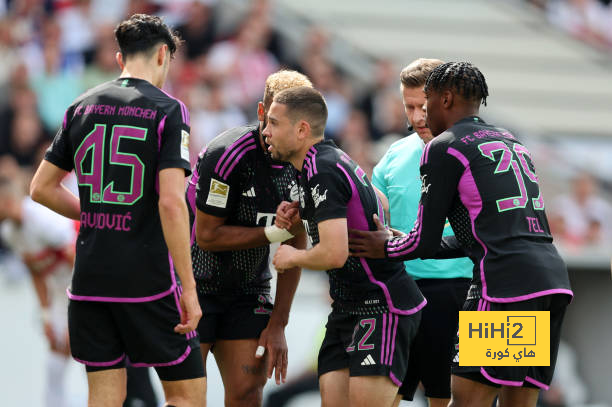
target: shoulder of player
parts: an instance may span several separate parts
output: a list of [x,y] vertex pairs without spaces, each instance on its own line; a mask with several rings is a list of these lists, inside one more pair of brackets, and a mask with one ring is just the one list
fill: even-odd
[[229,129],[214,137],[208,144],[206,148],[207,152],[216,153],[228,151],[233,151],[242,148],[244,144],[252,144],[258,140],[256,140],[257,132],[257,126],[242,126]]
[[306,174],[307,182],[312,185],[322,182],[329,185],[334,185],[338,188],[343,184],[349,185],[350,174],[354,171],[357,165],[344,151],[334,146],[324,145],[319,148],[315,145],[316,152],[307,157],[301,174]]
[[243,162],[248,152],[253,151],[257,148],[257,126],[243,126],[230,129],[222,133],[209,142],[206,148],[206,152],[201,159],[210,161],[209,165],[212,166],[212,170],[220,176],[227,178],[239,162]]
[[183,122],[189,126],[190,124],[190,116],[189,111],[184,102],[177,98],[149,83],[146,83],[144,90],[146,90],[144,95],[154,102],[158,109],[164,112],[166,116],[169,116],[176,113],[180,114]]
[[[103,83],[96,86],[87,90],[80,95],[76,98],[75,98],[73,102],[66,110],[65,121],[70,113],[75,111],[73,110],[80,105],[87,104],[87,99],[94,97],[101,93],[103,93],[107,91],[111,85],[113,81],[110,81]],[[64,127],[66,127],[66,123],[64,121]]]

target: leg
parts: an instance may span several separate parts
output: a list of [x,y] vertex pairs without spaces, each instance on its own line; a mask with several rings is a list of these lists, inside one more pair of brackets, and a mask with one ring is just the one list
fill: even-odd
[[256,359],[255,354],[258,342],[258,339],[238,339],[234,340],[218,340],[215,345],[213,352],[223,380],[225,391],[225,405],[228,407],[257,407],[262,405],[262,390],[267,380],[266,373],[266,356],[262,359]]
[[200,348],[202,356],[204,371],[203,383],[204,395],[204,404],[202,405],[206,405],[207,387],[207,380],[206,371],[207,357],[213,344],[214,343],[200,343]]
[[429,407],[447,407],[450,402],[450,398],[439,398],[427,397],[428,401]]
[[121,407],[126,397],[126,389],[127,377],[125,368],[112,369],[96,371],[87,373],[89,392],[89,396],[88,407]]
[[535,407],[537,403],[539,393],[539,389],[528,387],[518,387],[502,386],[499,394],[498,407]]
[[159,404],[156,398],[150,379],[149,368],[136,368],[129,366],[126,366],[127,380],[127,390],[126,399],[124,403],[124,407],[128,407],[134,405],[141,405],[144,407],[157,407]]
[[389,377],[381,376],[358,376],[349,378],[349,395],[351,407],[365,407],[372,406],[391,407],[396,398],[398,387]]
[[166,406],[183,407],[203,407],[206,405],[205,388],[205,378],[200,378],[172,381],[161,380],[166,399]]
[[393,402],[392,407],[399,407],[399,403],[402,401],[403,397],[401,394],[397,394]]
[[182,407],[204,407],[206,402],[204,369],[202,363],[202,358],[200,348],[192,348],[191,352],[183,361],[178,364],[170,366],[160,366],[155,368],[164,389],[167,406]]
[[347,367],[346,369],[337,370],[326,373],[320,376],[319,381],[319,385],[321,393],[322,403],[322,407],[347,407],[350,405],[349,400],[349,371]]
[[491,407],[499,389],[495,387],[486,385],[478,382],[455,375],[451,375],[451,386],[452,398],[449,407]]

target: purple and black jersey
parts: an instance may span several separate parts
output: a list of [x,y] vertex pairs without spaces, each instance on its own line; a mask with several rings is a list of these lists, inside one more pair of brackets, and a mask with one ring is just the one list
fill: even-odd
[[74,300],[125,302],[140,302],[158,299],[173,291],[177,283],[170,256],[163,236],[158,207],[158,172],[169,167],[184,169],[187,175],[191,172],[188,159],[189,115],[185,105],[145,80],[133,78],[119,78],[96,87],[82,95],[67,109],[63,123],[44,159],[67,171],[75,170],[78,179],[81,210],[80,230],[76,246],[75,269],[69,295]]
[[[348,228],[363,230],[376,230],[372,217],[375,213],[383,220],[382,207],[366,174],[352,159],[331,141],[324,141],[314,145],[307,154],[298,183],[301,216],[313,246],[319,243],[318,224],[328,219],[346,218]],[[406,315],[413,314],[425,306],[426,302],[413,280],[405,271],[403,263],[395,262],[384,259],[375,260],[349,256],[343,267],[327,271],[330,281],[330,294],[333,300],[333,308],[338,311],[354,314],[364,314],[389,312]]]
[[213,216],[226,218],[225,224],[230,225],[250,227],[265,227],[273,224],[277,207],[284,200],[290,200],[290,188],[295,182],[296,172],[290,165],[273,161],[261,146],[258,126],[246,126],[228,130],[211,141],[200,154],[187,188],[187,196],[192,224],[191,246],[193,269],[199,293],[208,294],[235,295],[250,294],[268,294],[270,290],[269,244],[254,248],[239,250],[213,252],[202,250],[197,244],[195,237],[195,217],[196,209]]
[[421,159],[421,173],[422,187],[418,215],[413,230],[405,236],[391,239],[386,243],[387,258],[399,260],[431,257],[438,249],[446,216],[449,220],[457,240],[475,264],[474,283],[482,285],[482,297],[491,302],[514,302],[557,293],[572,295],[566,266],[554,247],[544,209],[544,203],[530,152],[507,130],[489,125],[477,117],[468,117],[461,120],[445,132],[435,138],[426,146]]

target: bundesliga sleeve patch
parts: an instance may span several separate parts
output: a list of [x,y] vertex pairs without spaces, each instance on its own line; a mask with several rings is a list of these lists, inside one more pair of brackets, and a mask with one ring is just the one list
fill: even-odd
[[183,130],[181,132],[181,158],[184,160],[189,161],[189,134],[187,131]]
[[211,179],[211,182],[209,190],[208,197],[206,203],[207,205],[222,208],[226,208],[230,187],[229,185],[219,181],[215,179]]

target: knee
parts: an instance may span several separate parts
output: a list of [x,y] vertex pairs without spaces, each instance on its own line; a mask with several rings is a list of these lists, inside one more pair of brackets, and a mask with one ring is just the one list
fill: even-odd
[[261,405],[262,401],[263,385],[256,383],[254,384],[241,386],[234,388],[230,391],[226,391],[225,395],[226,405],[233,407],[256,407]]
[[205,396],[199,397],[172,396],[167,398],[166,402],[165,407],[201,407],[206,405],[206,400]]

